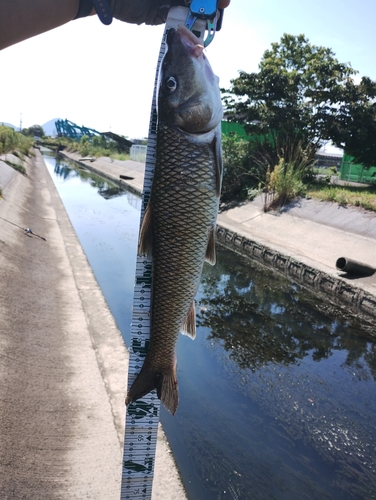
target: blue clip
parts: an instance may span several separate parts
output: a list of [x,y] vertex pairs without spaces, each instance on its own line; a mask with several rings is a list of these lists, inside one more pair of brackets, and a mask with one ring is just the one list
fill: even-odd
[[101,22],[106,25],[110,25],[111,24],[113,19],[111,10],[107,0],[92,0],[94,6],[97,14]]
[[217,0],[192,0],[186,21],[185,26],[191,31],[192,31],[194,24],[197,19],[202,19],[206,20],[207,24],[208,35],[204,41],[204,47],[207,47],[211,42],[213,40],[216,29],[217,23]]

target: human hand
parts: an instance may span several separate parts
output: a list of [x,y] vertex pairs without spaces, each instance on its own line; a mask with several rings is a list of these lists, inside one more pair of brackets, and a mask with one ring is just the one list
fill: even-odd
[[[169,9],[171,6],[184,5],[189,5],[189,0],[116,0],[108,0],[113,15],[116,19],[130,23],[138,24],[157,25],[165,22],[168,14]],[[218,8],[225,8],[230,4],[230,0],[219,0]]]

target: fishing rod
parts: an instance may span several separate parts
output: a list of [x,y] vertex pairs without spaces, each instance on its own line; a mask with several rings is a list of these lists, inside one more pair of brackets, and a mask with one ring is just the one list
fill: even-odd
[[[121,495],[119,500],[150,500],[152,496],[158,426],[160,413],[160,401],[157,396],[156,389],[148,394],[127,406],[122,467]],[[171,28],[175,28],[179,25],[184,25],[193,32],[203,43],[206,48],[213,40],[215,31],[220,29],[223,15],[222,11],[217,25],[217,0],[193,0],[189,7],[171,7],[167,18],[158,59],[150,117],[145,167],[143,194],[141,210],[140,225],[149,200],[156,161],[157,139],[157,101],[158,81],[160,65],[166,50],[166,33]],[[131,328],[130,353],[128,376],[128,391],[141,370],[150,342],[150,315],[152,276],[152,260],[144,256],[137,256]]]
[[25,235],[30,236],[35,236],[45,241],[46,241],[46,238],[33,232],[31,228],[24,228],[18,224],[15,223],[2,217],[0,217],[0,219],[22,230],[23,230]]

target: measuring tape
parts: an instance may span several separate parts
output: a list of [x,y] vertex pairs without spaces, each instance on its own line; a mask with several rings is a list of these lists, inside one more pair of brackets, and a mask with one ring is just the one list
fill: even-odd
[[[154,472],[158,425],[160,412],[160,403],[155,390],[142,398],[127,405],[122,472],[121,499],[144,500],[151,499]],[[150,341],[150,314],[152,271],[152,260],[138,255],[136,266],[135,282],[132,317],[130,348],[130,357],[128,375],[128,391],[142,367]],[[159,70],[166,48],[166,36],[167,30],[180,24],[184,24],[187,17],[188,8],[182,7],[172,7],[169,12],[159,54],[150,117],[141,212],[141,222],[145,212],[150,195],[156,159],[157,139],[157,89]],[[201,31],[203,37],[206,25],[205,21],[197,20],[194,27],[196,36]]]

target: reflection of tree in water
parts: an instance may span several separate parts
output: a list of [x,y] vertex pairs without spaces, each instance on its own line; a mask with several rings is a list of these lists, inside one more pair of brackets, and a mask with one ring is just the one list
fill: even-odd
[[64,180],[68,178],[70,174],[75,172],[75,170],[74,170],[64,163],[56,159],[54,170],[54,173],[58,176],[63,178]]
[[[329,484],[336,489],[342,499],[376,498],[376,454],[375,415],[376,345],[363,338],[364,333],[357,320],[348,313],[337,309],[298,285],[294,285],[275,273],[254,268],[249,261],[235,256],[232,252],[219,249],[217,267],[205,267],[201,290],[199,324],[209,329],[209,339],[225,349],[228,356],[236,365],[223,363],[222,369],[230,383],[257,404],[276,426],[276,430],[296,444],[293,452],[286,446],[286,453],[292,453],[290,458],[294,461],[297,448],[302,454],[302,463],[309,464],[311,450],[324,461]],[[324,366],[333,357],[333,363]],[[322,362],[318,368],[315,362]]]
[[298,363],[303,357],[310,356],[316,361],[330,357],[335,350],[347,350],[346,363],[357,371],[362,379],[362,365],[366,363],[376,381],[376,364],[373,354],[376,346],[359,339],[357,334],[361,332],[361,327],[350,315],[336,309],[302,287],[291,283],[284,278],[265,269],[261,270],[252,266],[247,259],[239,257],[235,258],[231,251],[220,249],[216,266],[206,266],[202,281],[198,324],[210,329],[209,339],[220,342],[225,349],[230,352],[230,357],[242,369],[250,368],[254,370],[271,362],[286,365]]
[[124,194],[123,190],[115,184],[105,180],[100,176],[83,168],[75,168],[60,159],[56,158],[54,172],[56,175],[62,177],[65,181],[69,176],[78,177],[83,181],[89,183],[92,187],[97,189],[99,194],[106,199],[110,199]]

